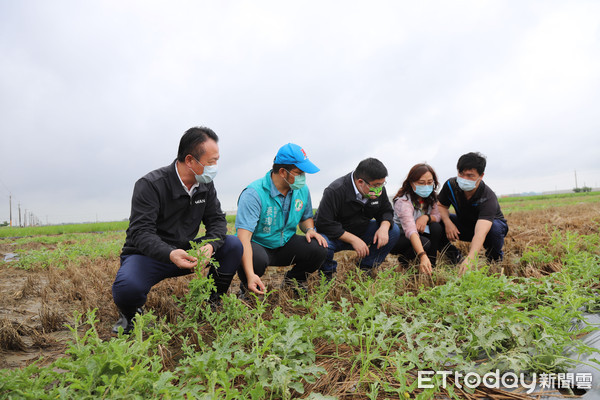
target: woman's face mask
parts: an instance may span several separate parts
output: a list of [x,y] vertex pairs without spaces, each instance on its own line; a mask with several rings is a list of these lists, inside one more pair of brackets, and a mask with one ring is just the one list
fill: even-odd
[[415,185],[415,189],[414,190],[415,194],[416,194],[422,198],[427,198],[433,191],[433,184],[431,185]]

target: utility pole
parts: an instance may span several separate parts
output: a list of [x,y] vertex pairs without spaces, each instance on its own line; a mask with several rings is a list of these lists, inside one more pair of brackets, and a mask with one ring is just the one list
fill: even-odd
[[13,195],[9,194],[9,213],[10,225],[12,228],[12,196]]
[[19,226],[22,227],[21,220],[21,212],[20,203],[18,204],[19,216]]
[[577,190],[578,186],[577,181],[577,177],[576,170],[574,170],[575,176],[575,187]]

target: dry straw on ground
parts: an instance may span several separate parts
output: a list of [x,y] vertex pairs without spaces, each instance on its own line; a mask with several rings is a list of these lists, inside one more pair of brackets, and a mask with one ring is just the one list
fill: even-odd
[[[112,300],[111,286],[119,264],[116,258],[71,263],[62,268],[51,266],[45,269],[19,270],[6,265],[0,268],[0,348],[0,368],[13,368],[23,366],[43,356],[42,364],[46,364],[62,355],[69,334],[63,323],[72,320],[73,311],[83,312],[96,308],[99,321],[97,328],[103,339],[110,339],[110,329],[118,314]],[[591,203],[583,207],[567,206],[534,211],[513,212],[508,217],[510,229],[506,242],[505,259],[490,266],[491,272],[514,276],[537,277],[560,271],[561,265],[555,262],[532,264],[520,262],[521,255],[530,247],[544,247],[552,238],[554,229],[588,235],[597,234],[600,224],[600,203]],[[333,348],[332,344],[323,341],[315,343],[318,364],[328,372],[307,388],[307,394],[312,390],[346,399],[365,398],[364,394],[355,393],[354,388],[358,380],[357,371],[349,375],[350,367],[342,355],[356,350],[349,348]],[[186,293],[190,276],[163,281],[152,289],[146,306],[169,322],[176,322],[183,312],[172,296],[180,298]],[[407,275],[402,286],[397,288],[398,292],[419,290],[422,286],[443,285],[455,272],[448,269],[434,273],[432,277],[418,275],[415,268],[403,269],[397,265],[393,256],[389,256],[379,270],[393,268]],[[523,399],[530,398],[523,394],[486,390],[463,394],[465,398]],[[270,299],[272,307],[280,307],[285,314],[298,313],[287,299],[294,294],[288,289],[276,293]],[[354,252],[342,252],[335,255],[339,262],[338,281],[343,282],[347,271],[354,268]],[[173,368],[180,352],[175,341],[172,348],[161,348],[165,368]],[[284,268],[269,268],[264,282],[271,287],[279,287]],[[350,295],[345,284],[335,284],[328,295],[328,300],[336,301]],[[236,277],[230,291],[237,293],[239,282]],[[38,248],[43,245],[37,243],[28,246]],[[327,357],[335,352],[337,358]],[[466,244],[461,244],[462,251],[466,249]],[[314,290],[311,283],[309,291]],[[0,252],[9,250],[0,248]]]

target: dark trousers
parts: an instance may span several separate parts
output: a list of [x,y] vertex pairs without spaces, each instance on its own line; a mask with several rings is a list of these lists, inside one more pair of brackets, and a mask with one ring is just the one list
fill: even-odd
[[[378,249],[376,245],[373,245],[373,240],[375,233],[379,228],[379,224],[376,220],[371,220],[365,233],[361,238],[369,247],[369,255],[359,261],[359,268],[369,270],[383,262],[396,243],[400,235],[400,231],[397,225],[394,223],[388,233],[389,237],[388,243],[384,246]],[[321,268],[324,274],[329,275],[335,273],[337,269],[337,263],[334,259],[335,252],[346,250],[354,250],[350,244],[338,239],[333,240],[322,234],[322,236],[328,241],[327,258]]]
[[[191,270],[179,268],[171,262],[167,263],[161,262],[144,255],[133,254],[121,256],[121,266],[117,273],[112,289],[114,302],[122,311],[129,312],[142,307],[145,303],[149,292],[152,287],[164,279],[190,274]],[[241,243],[237,237],[228,235],[225,239],[223,245],[216,252],[213,257],[220,264],[218,269],[212,267],[209,274],[213,276],[218,289],[221,281],[221,291],[225,293],[240,264],[243,248]]]
[[[432,265],[436,265],[437,255],[437,251],[440,250],[440,244],[442,237],[444,234],[443,228],[441,224],[437,222],[431,222],[429,225],[429,229],[430,233],[418,233],[424,250],[430,260]],[[390,253],[399,255],[402,262],[407,263],[416,257],[416,253],[413,248],[409,238],[402,232],[398,241]]]
[[[485,253],[488,260],[493,261],[501,261],[504,255],[503,248],[505,238],[508,232],[508,227],[507,223],[499,219],[494,219],[492,226],[489,231],[484,242]],[[471,242],[474,235],[474,226],[465,226],[459,225],[459,220],[455,214],[450,214],[450,218],[460,232],[459,239],[462,241]],[[459,255],[458,250],[450,243],[445,234],[444,234],[440,245],[445,249],[446,253],[451,260],[457,260]]]
[[[286,279],[295,279],[300,282],[306,281],[308,275],[318,269],[324,261],[327,254],[327,249],[318,244],[314,237],[309,244],[304,236],[294,235],[285,245],[278,248],[272,249],[266,248],[254,242],[251,242],[253,257],[253,263],[254,273],[259,276],[263,276],[268,266],[287,266],[295,264],[291,270],[287,272]],[[247,278],[242,266],[238,271],[238,275],[244,286],[247,284]]]

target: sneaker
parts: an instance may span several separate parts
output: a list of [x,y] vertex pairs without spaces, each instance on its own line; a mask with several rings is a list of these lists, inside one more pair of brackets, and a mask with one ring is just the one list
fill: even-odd
[[133,315],[129,316],[124,313],[121,309],[118,310],[119,314],[119,319],[114,325],[112,329],[112,334],[116,336],[119,332],[119,328],[122,328],[124,334],[129,334],[133,329],[133,320],[136,314],[143,314],[143,310],[141,308],[137,308]]

